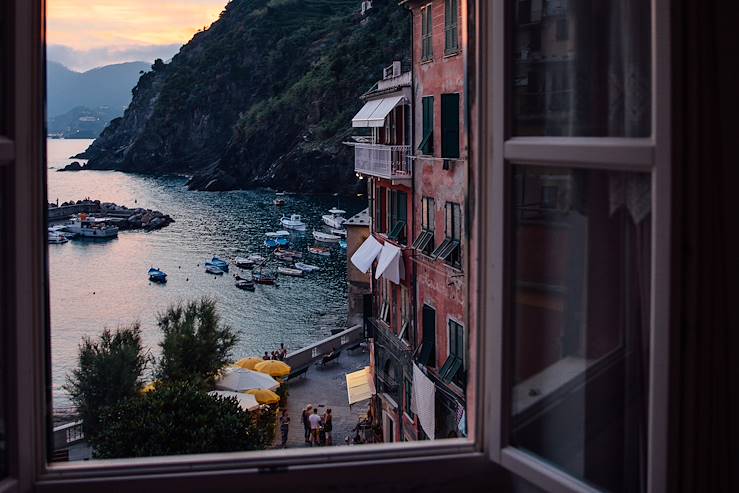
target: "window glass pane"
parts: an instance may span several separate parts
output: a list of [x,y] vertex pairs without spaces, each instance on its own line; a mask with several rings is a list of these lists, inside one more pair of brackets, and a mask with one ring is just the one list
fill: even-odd
[[527,450],[580,479],[610,491],[641,491],[644,486],[650,302],[651,213],[650,176],[646,174],[524,166],[516,166],[513,177],[512,230],[512,311],[513,367],[511,444]]
[[559,0],[555,1],[533,0],[518,0],[515,4],[513,63],[513,134],[520,136],[607,136],[642,137],[650,135],[651,98],[650,63],[650,3],[642,0]]

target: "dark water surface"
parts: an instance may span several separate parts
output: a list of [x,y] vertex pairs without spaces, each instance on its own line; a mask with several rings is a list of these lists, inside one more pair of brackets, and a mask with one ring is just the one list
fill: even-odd
[[[74,240],[62,245],[49,245],[52,352],[52,373],[55,406],[63,407],[69,404],[61,388],[69,371],[76,364],[78,344],[84,335],[97,336],[105,326],[113,328],[136,321],[141,322],[145,344],[157,355],[159,335],[155,322],[155,313],[174,302],[208,296],[216,298],[223,320],[234,328],[240,338],[234,357],[259,355],[277,348],[282,341],[291,351],[330,335],[329,328],[345,326],[346,320],[346,255],[335,245],[330,258],[308,254],[306,248],[314,243],[310,231],[321,228],[321,215],[337,204],[337,197],[289,195],[283,208],[272,205],[274,194],[265,191],[203,192],[188,191],[181,177],[157,178],[106,171],[56,172],[56,168],[72,162],[68,157],[85,149],[90,140],[49,140],[48,144],[49,166],[48,195],[50,201],[76,200],[86,197],[158,210],[173,217],[176,222],[155,232],[124,231],[117,239],[101,242]],[[231,272],[219,278],[204,273],[203,262],[215,255],[228,259],[253,253],[265,254],[264,232],[280,229],[279,219],[283,213],[300,213],[308,224],[306,233],[292,233],[290,248],[304,252],[304,262],[321,266],[322,270],[299,278],[281,277],[279,287],[259,285],[254,293],[234,288],[232,274],[241,270],[232,265]],[[352,215],[367,206],[363,199],[341,197],[338,204]],[[168,273],[168,284],[159,285],[148,282],[147,271],[153,265]]]

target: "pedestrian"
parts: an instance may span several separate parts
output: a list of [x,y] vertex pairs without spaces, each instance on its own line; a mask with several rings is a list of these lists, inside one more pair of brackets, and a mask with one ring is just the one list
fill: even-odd
[[318,409],[313,407],[313,413],[309,417],[310,426],[311,432],[311,443],[317,446],[320,445],[320,436],[321,418],[318,414]]
[[331,408],[327,408],[327,409],[323,417],[323,430],[325,433],[326,445],[331,447],[332,443],[332,412]]
[[263,360],[268,360],[270,359],[267,351],[265,351],[263,358]]
[[287,354],[287,350],[284,346],[284,343],[280,343],[280,348],[281,360],[284,360]]
[[287,445],[289,427],[290,419],[287,413],[287,409],[282,409],[282,414],[280,418],[280,427],[282,442],[281,444],[282,448],[286,448],[286,443]]
[[311,427],[309,418],[310,418],[312,407],[309,403],[304,409],[302,413],[302,420],[304,428],[304,435],[305,443],[310,444],[311,442]]

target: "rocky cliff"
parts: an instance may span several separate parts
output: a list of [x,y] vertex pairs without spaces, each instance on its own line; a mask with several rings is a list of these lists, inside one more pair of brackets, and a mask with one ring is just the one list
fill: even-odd
[[220,190],[261,187],[309,192],[347,192],[356,188],[351,149],[341,143],[351,135],[351,117],[362,106],[358,96],[369,89],[393,60],[409,61],[410,27],[407,12],[393,0],[376,0],[366,16],[359,15],[359,0],[232,0],[216,22],[194,36],[167,65],[158,60],[149,72],[143,74],[133,92],[133,100],[121,118],[115,119],[80,157],[88,158],[90,168],[158,174],[177,173],[191,174],[190,187],[202,190]]

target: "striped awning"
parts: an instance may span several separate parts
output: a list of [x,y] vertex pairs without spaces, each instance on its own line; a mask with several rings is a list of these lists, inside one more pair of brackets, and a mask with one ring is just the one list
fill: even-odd
[[368,101],[352,119],[352,127],[383,127],[385,118],[397,105],[402,103],[406,99],[402,96],[396,96]]
[[369,366],[368,366],[363,369],[345,375],[346,379],[348,399],[349,405],[369,399],[376,393]]

